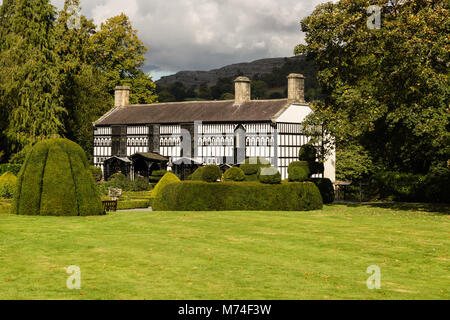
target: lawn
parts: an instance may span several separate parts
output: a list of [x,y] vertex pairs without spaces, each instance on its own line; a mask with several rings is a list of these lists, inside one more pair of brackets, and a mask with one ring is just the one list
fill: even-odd
[[[215,213],[129,212],[114,213],[107,216],[83,218],[14,216],[0,213],[0,299],[449,299],[450,279],[449,251],[450,247],[450,219],[447,208],[410,205],[331,205],[321,211],[289,213],[279,212],[219,212]],[[82,289],[71,291],[66,288],[67,275],[65,268],[74,264],[81,268]],[[371,264],[381,267],[381,290],[369,290],[365,284],[369,275],[365,271]]]
[[2,199],[0,197],[0,214],[5,214],[10,212],[10,211],[12,200]]

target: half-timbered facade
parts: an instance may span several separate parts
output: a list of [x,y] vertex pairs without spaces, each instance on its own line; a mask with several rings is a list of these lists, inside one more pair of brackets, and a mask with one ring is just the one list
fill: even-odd
[[[116,87],[116,106],[94,124],[94,165],[104,168],[105,161],[113,157],[131,159],[137,154],[159,155],[165,157],[168,165],[189,159],[196,163],[224,165],[232,166],[240,163],[250,157],[260,157],[268,159],[281,172],[283,179],[287,178],[287,168],[291,162],[298,160],[298,154],[301,146],[308,143],[312,138],[304,133],[302,122],[312,111],[304,99],[304,79],[302,75],[293,74],[288,77],[288,99],[272,100],[250,100],[250,79],[243,77],[236,78],[235,101],[212,101],[165,103],[146,105],[129,105],[129,87]],[[333,155],[325,164],[325,177],[335,180]]]

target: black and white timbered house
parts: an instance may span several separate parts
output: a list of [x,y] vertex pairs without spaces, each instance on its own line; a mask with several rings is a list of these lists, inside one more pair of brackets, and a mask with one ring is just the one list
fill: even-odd
[[[235,100],[163,103],[144,105],[129,105],[129,87],[117,87],[115,95],[115,107],[94,123],[94,161],[96,166],[102,167],[106,179],[119,170],[132,177],[136,174],[147,176],[154,170],[170,168],[181,164],[186,165],[215,164],[227,167],[241,163],[245,158],[254,157],[266,158],[281,171],[283,179],[287,179],[287,168],[290,163],[297,160],[300,147],[310,141],[312,137],[304,135],[302,122],[312,111],[304,99],[304,76],[299,74],[291,74],[288,78],[288,98],[277,100],[251,100],[251,84],[248,78],[240,77],[235,80]],[[333,155],[325,163],[325,177],[335,180],[335,159]]]

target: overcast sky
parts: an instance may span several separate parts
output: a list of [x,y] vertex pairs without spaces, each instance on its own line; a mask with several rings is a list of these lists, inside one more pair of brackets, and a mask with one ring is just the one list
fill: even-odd
[[[317,4],[327,2],[324,0],[81,0],[82,13],[89,18],[93,18],[97,26],[108,18],[123,13],[129,15],[134,28],[138,30],[139,37],[149,49],[145,71],[151,71],[155,81],[162,75],[183,70],[208,70],[234,63],[247,62],[263,58],[292,56],[295,45],[303,41],[304,37],[300,28],[299,21],[311,13]],[[53,4],[61,8],[65,0],[52,0]]]

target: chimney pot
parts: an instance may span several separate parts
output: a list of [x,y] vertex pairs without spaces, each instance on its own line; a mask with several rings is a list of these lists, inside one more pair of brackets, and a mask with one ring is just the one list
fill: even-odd
[[239,77],[234,81],[235,83],[235,103],[236,105],[240,105],[251,100],[251,82],[249,78],[245,77]]
[[293,74],[295,73],[288,75],[288,101],[291,103],[305,103],[304,91],[305,85],[304,86],[305,80],[305,79],[304,75],[300,74]]
[[115,88],[115,107],[117,108],[121,108],[126,106],[129,105],[130,87],[126,86],[118,86],[116,87]]

